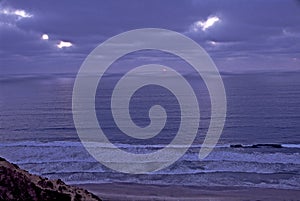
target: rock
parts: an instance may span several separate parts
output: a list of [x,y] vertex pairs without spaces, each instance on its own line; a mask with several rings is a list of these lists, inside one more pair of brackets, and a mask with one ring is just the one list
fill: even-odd
[[254,148],[267,147],[274,148],[282,148],[282,145],[280,144],[256,144],[251,147]]
[[17,165],[10,163],[4,159],[0,157],[0,200],[13,201],[65,201],[100,201],[101,199],[89,192],[83,189],[77,187],[66,185],[63,181],[59,180],[48,180],[47,178],[43,178],[39,176],[33,175],[24,170],[20,169]]

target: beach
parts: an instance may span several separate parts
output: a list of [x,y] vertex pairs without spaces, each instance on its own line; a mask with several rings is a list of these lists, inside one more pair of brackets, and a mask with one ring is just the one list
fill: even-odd
[[126,200],[135,201],[148,201],[152,200],[159,201],[173,201],[177,200],[188,201],[239,201],[245,200],[250,201],[256,201],[260,200],[269,201],[295,201],[300,200],[300,191],[298,190],[264,188],[238,187],[221,187],[179,186],[171,185],[173,186],[155,185],[139,185],[131,183],[116,183],[112,184],[91,184],[77,185],[88,190],[104,200],[109,200],[122,201]]

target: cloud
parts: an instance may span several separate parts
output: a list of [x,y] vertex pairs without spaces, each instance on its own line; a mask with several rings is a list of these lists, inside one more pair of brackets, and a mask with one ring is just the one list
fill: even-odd
[[198,29],[202,29],[202,31],[204,31],[210,27],[212,27],[215,23],[220,21],[220,19],[216,16],[212,16],[208,17],[206,21],[195,21],[197,22],[193,23],[192,28],[192,30],[196,32],[200,30]]
[[[57,1],[53,2],[48,0],[42,1],[35,0],[25,1],[8,0],[0,2],[0,8],[9,8],[11,14],[0,13],[0,52],[1,72],[5,71],[1,66],[7,66],[6,70],[10,71],[10,66],[16,66],[20,71],[25,68],[34,71],[38,68],[51,70],[55,66],[59,66],[63,69],[76,71],[89,52],[102,42],[115,35],[132,29],[153,27],[173,30],[184,34],[190,37],[206,49],[213,58],[225,62],[230,57],[233,67],[236,60],[243,58],[253,59],[259,57],[262,63],[264,58],[268,59],[276,54],[276,58],[281,57],[282,62],[290,57],[298,57],[300,41],[300,5],[290,0],[285,1],[275,0],[271,3],[253,0],[248,2],[230,1],[185,1],[175,2],[171,0],[161,1],[156,0],[148,1],[133,0],[130,4],[126,1],[104,1],[92,0],[87,4],[83,2],[74,4],[73,0]],[[66,42],[70,41],[77,45],[70,48],[57,48],[60,41]],[[41,40],[42,34],[48,34],[49,40]],[[31,62],[24,62],[24,58],[31,59]],[[218,67],[223,68],[223,63],[221,62]],[[273,65],[282,65],[278,61]],[[251,61],[246,68],[251,68]],[[63,67],[67,64],[73,66]],[[240,66],[240,61],[235,63]],[[33,65],[38,66],[33,69]],[[23,12],[14,12],[18,10]]]
[[58,45],[57,43],[57,47],[61,49],[64,48],[70,47],[74,45],[70,42],[60,41]]
[[16,9],[16,10],[8,8],[1,8],[0,11],[0,13],[5,15],[14,16],[18,17],[18,19],[26,18],[30,18],[34,16],[33,15],[29,13],[24,10]]

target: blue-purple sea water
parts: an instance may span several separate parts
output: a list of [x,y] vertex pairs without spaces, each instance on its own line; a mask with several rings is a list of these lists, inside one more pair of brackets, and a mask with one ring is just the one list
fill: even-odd
[[[227,115],[224,129],[218,144],[210,155],[203,160],[198,160],[198,153],[208,127],[210,108],[208,93],[202,85],[199,90],[199,98],[203,100],[200,105],[201,115],[201,121],[198,135],[191,147],[181,159],[169,167],[154,173],[137,175],[119,173],[107,168],[94,159],[84,148],[79,139],[74,126],[72,114],[72,93],[75,75],[65,74],[0,75],[0,156],[5,158],[30,172],[54,179],[60,178],[69,184],[90,183],[131,182],[136,183],[168,185],[217,186],[240,186],[300,189],[300,72],[285,72],[271,73],[255,72],[240,74],[222,74],[227,96]],[[130,137],[119,134],[109,114],[102,111],[108,111],[109,104],[103,103],[103,97],[107,95],[105,91],[110,89],[118,75],[111,74],[102,85],[103,93],[98,93],[95,100],[98,118],[102,123],[109,139],[120,148],[127,151],[140,153],[158,150],[168,144],[177,130],[180,112],[178,108],[176,100],[169,92],[158,87],[146,88],[138,93],[132,100],[132,117],[136,124],[142,126],[149,124],[149,120],[145,114],[148,106],[156,102],[167,107],[170,117],[166,128],[157,139],[142,141],[134,141]],[[102,143],[95,143],[95,146],[107,146]],[[185,75],[189,79],[197,79],[190,75]],[[193,85],[198,86],[196,80]]]

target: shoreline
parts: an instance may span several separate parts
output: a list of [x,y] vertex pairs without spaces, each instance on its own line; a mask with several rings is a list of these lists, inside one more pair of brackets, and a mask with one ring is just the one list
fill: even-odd
[[280,189],[251,187],[219,186],[211,187],[197,186],[157,185],[126,183],[114,183],[96,184],[90,183],[92,184],[82,184],[74,185],[79,187],[84,188],[93,193],[104,200],[122,200],[143,201],[154,200],[158,201],[163,200],[167,201],[182,200],[186,201],[199,200],[228,201],[253,200],[288,201],[288,200],[295,201],[300,200],[300,190]]

